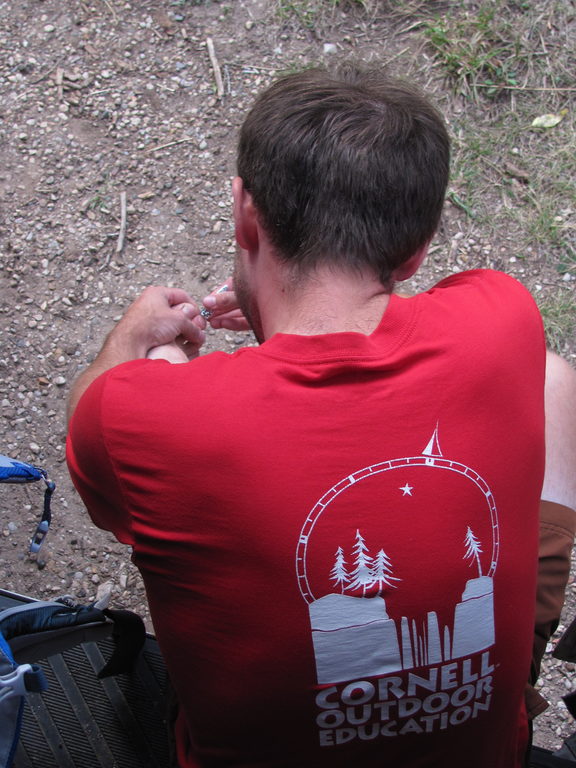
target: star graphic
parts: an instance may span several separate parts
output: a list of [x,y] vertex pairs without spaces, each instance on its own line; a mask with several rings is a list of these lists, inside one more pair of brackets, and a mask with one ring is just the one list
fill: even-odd
[[412,494],[413,486],[409,486],[407,482],[404,487],[400,487],[399,490],[403,491],[403,496],[407,495],[412,496]]

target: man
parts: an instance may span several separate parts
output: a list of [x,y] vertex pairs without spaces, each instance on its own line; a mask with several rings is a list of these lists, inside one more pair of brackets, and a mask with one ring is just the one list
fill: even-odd
[[[545,345],[539,313],[525,288],[503,274],[483,270],[451,276],[426,293],[405,299],[391,290],[419,268],[439,221],[448,177],[449,142],[442,118],[417,91],[378,72],[346,67],[333,74],[316,69],[283,78],[261,95],[242,127],[233,197],[238,251],[232,288],[204,299],[213,328],[252,328],[261,346],[199,357],[205,320],[185,291],[149,288],[129,309],[71,393],[68,459],[72,476],[95,523],[133,547],[133,557],[144,578],[156,632],[181,706],[176,732],[179,766],[461,766],[503,768],[522,765],[528,737],[523,693],[530,666],[536,584],[539,504],[544,470]],[[550,508],[567,512],[576,494],[565,448],[575,431],[567,403],[576,391],[569,367],[551,357],[551,406],[560,462],[547,473]]]

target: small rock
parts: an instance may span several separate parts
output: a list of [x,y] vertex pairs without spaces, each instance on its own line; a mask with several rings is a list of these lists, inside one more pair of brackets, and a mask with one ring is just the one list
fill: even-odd
[[331,43],[325,43],[323,46],[323,50],[324,54],[329,55],[337,53],[337,47],[335,44]]
[[96,597],[96,602],[101,603],[105,607],[107,606],[110,600],[111,595],[113,586],[112,582],[106,581],[99,585],[97,590]]

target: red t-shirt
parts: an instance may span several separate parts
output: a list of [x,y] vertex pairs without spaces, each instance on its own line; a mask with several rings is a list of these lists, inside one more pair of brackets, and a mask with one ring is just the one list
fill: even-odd
[[509,768],[519,765],[526,742],[523,695],[531,655],[537,558],[538,504],[544,464],[543,405],[545,347],[540,316],[529,294],[518,282],[498,272],[476,271],[449,277],[427,292],[408,299],[392,296],[379,327],[369,336],[351,332],[312,336],[276,334],[259,347],[209,354],[183,366],[143,359],[116,367],[95,381],[81,400],[71,425],[67,454],[72,477],[95,523],[133,547],[133,558],[144,578],[157,637],[180,701],[179,758],[182,766],[437,766],[443,768]]

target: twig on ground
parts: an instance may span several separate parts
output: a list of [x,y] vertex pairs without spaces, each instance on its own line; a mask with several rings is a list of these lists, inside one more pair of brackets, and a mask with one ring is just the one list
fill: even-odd
[[383,62],[383,66],[389,66],[391,63],[399,58],[411,49],[409,47],[405,47],[404,49],[390,57],[391,58],[387,59]]
[[106,256],[103,263],[98,267],[98,271],[102,271],[108,267],[110,263],[111,257],[111,252],[109,251]]
[[58,61],[55,65],[44,74],[35,79],[28,81],[33,85],[39,83],[46,79],[56,70],[57,70],[60,65],[61,61]]
[[112,14],[115,20],[117,20],[117,15],[115,10],[108,0],[103,0],[101,1],[105,4]]
[[495,90],[526,91],[559,92],[576,92],[576,87],[560,87],[550,86],[546,87],[540,86],[527,86],[529,85],[515,86],[495,84],[476,83],[472,86],[475,88],[485,88]]
[[192,137],[186,137],[181,139],[169,142],[165,144],[147,149],[145,152],[149,153],[162,150],[163,149],[184,143],[197,140]]
[[57,67],[56,70],[55,83],[56,81],[57,92],[59,101],[63,101],[63,85],[64,71],[61,67]]
[[212,38],[208,37],[206,41],[209,56],[213,70],[215,79],[218,98],[222,98],[224,94],[224,86],[220,66],[216,56]]
[[122,191],[120,194],[120,205],[121,209],[120,222],[120,229],[116,249],[116,254],[121,254],[124,247],[124,244],[126,232],[127,215],[126,192]]

